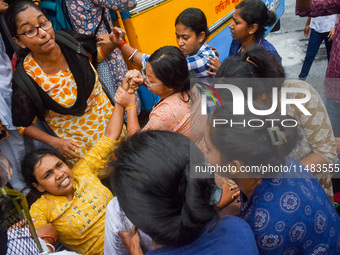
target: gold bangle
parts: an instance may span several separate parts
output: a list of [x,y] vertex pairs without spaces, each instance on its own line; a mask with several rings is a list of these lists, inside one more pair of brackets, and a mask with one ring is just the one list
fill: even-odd
[[137,107],[137,105],[134,105],[127,107],[126,110],[134,107]]
[[102,50],[102,46],[98,46],[100,47],[97,47],[97,62],[99,63],[105,59],[104,54]]

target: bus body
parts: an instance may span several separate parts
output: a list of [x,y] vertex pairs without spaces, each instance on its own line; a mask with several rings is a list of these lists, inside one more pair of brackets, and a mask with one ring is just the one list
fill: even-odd
[[[232,21],[232,17],[235,11],[235,6],[243,0],[151,0],[137,0],[137,7],[128,13],[123,13],[119,15],[118,20],[119,25],[127,32],[127,39],[131,46],[138,49],[141,52],[151,54],[157,49],[166,45],[173,45],[177,46],[175,32],[175,21],[177,17],[184,9],[192,7],[201,9],[206,15],[209,29],[211,34],[207,39],[208,44],[216,48],[222,62],[228,55],[230,46],[232,39],[229,26]],[[275,11],[278,21],[284,11],[284,0],[263,0],[269,9]],[[267,34],[276,24],[266,30]]]

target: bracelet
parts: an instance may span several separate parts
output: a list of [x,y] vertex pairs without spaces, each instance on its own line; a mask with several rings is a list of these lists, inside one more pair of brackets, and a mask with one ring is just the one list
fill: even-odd
[[138,51],[136,48],[133,53],[129,56],[128,60],[131,61],[131,59],[135,56]]
[[51,247],[52,249],[52,253],[56,252],[55,251],[55,247],[51,244],[49,243],[45,243],[47,247]]
[[137,105],[134,105],[127,107],[126,110],[134,107],[137,107]]
[[52,236],[48,235],[44,235],[40,237],[41,239],[46,238],[48,238],[52,240],[52,245],[55,245],[56,241]]
[[97,63],[99,63],[105,59],[104,54],[102,50],[102,46],[98,46],[100,47],[97,47]]
[[123,45],[128,43],[126,42],[128,41],[124,41],[119,45],[119,49],[122,50]]

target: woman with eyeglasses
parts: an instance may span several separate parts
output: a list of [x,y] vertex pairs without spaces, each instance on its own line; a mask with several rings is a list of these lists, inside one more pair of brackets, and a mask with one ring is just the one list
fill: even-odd
[[[80,44],[67,34],[54,31],[51,22],[36,5],[29,1],[20,1],[10,5],[6,13],[6,21],[16,43],[26,51],[22,60],[18,63],[13,78],[12,116],[14,125],[21,128],[21,134],[45,143],[51,146],[67,159],[70,166],[74,165],[95,143],[103,134],[112,113],[113,108],[108,98],[102,89],[96,71],[90,63],[88,54],[80,45]],[[50,134],[40,129],[35,125],[37,117],[47,123],[50,130]],[[123,140],[125,136],[124,128],[119,141]]]
[[[143,127],[142,131],[151,130],[166,130],[180,133],[191,138],[197,143],[201,142],[200,137],[196,135],[196,131],[190,129],[190,110],[201,102],[198,90],[194,87],[190,92],[190,82],[186,59],[182,52],[176,46],[165,46],[155,51],[150,57],[143,72],[144,77],[138,71],[134,71],[136,76],[142,84],[144,82],[151,92],[161,97],[150,113],[148,123]],[[127,112],[127,124],[128,136],[132,135],[141,129],[138,121],[136,107],[136,102],[134,94],[130,94],[120,87],[115,95],[115,101],[126,108]],[[200,121],[206,120],[198,120],[201,116],[197,119],[191,116],[191,122]],[[201,133],[197,130],[197,134]]]
[[[175,21],[175,34],[178,47],[185,56],[187,63],[187,68],[192,74],[192,78],[212,78],[211,71],[213,71],[209,66],[208,60],[209,56],[213,59],[216,55],[213,49],[205,42],[210,33],[207,24],[207,20],[205,14],[199,8],[187,8],[179,14]],[[124,39],[126,34],[123,29],[115,28],[112,30],[117,32],[110,38],[112,42],[117,45],[125,57],[126,57],[132,62],[145,69],[149,59],[150,55],[140,52],[129,45]],[[152,106],[154,106],[159,99],[155,94],[151,94],[140,90],[147,110],[150,111]],[[203,89],[207,89],[205,85]]]

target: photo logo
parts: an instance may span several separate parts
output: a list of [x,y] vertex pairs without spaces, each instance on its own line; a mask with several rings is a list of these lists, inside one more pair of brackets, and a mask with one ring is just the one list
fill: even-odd
[[[287,105],[294,105],[305,115],[311,115],[311,113],[302,105],[309,101],[311,97],[311,93],[307,89],[299,88],[282,88],[280,95],[280,105],[281,115],[287,115]],[[240,88],[234,85],[228,84],[216,84],[214,89],[227,89],[231,92],[233,100],[233,115],[244,115],[245,96]],[[261,116],[269,115],[275,112],[278,106],[278,88],[272,88],[272,105],[270,109],[264,110],[259,110],[254,108],[253,99],[253,88],[249,87],[247,89],[247,104],[249,109],[253,114]],[[204,92],[202,95],[201,93],[202,105],[201,114],[206,116],[207,112],[207,96]],[[295,98],[291,99],[286,96],[290,93],[302,93],[306,97],[297,99]]]

